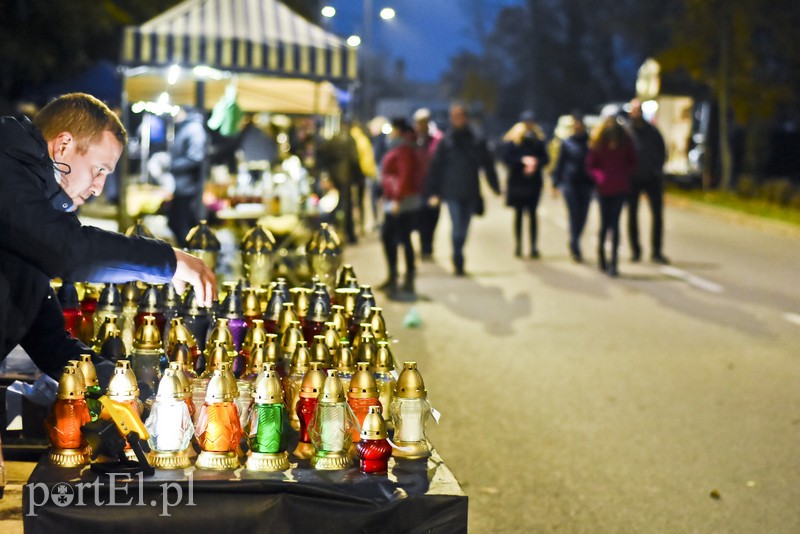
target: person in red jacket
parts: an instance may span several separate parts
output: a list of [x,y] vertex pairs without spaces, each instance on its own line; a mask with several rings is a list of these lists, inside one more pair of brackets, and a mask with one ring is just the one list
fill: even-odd
[[[613,277],[618,275],[617,263],[619,239],[619,220],[622,209],[630,189],[631,177],[636,168],[637,162],[635,147],[631,136],[615,114],[609,114],[597,125],[590,136],[589,149],[586,162],[587,170],[596,184],[601,213],[601,226],[598,243],[598,260],[600,269]],[[610,261],[606,260],[605,242],[610,235],[612,247]]]
[[[411,239],[411,234],[416,215],[421,203],[422,181],[422,167],[415,140],[414,130],[406,119],[393,119],[392,124],[392,131],[389,135],[389,150],[382,160],[381,171],[381,184],[383,192],[384,220],[381,235],[389,273],[389,278],[378,288],[386,291],[390,298],[399,297],[398,289],[408,296],[414,295],[415,255]],[[402,286],[398,287],[398,245],[403,246],[406,267],[404,280]]]

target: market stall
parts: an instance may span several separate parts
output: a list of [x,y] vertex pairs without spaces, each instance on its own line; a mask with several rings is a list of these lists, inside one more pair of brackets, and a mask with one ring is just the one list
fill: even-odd
[[[336,117],[339,112],[336,84],[345,85],[357,77],[356,50],[347,46],[339,37],[304,19],[277,0],[188,0],[139,26],[125,29],[121,62],[123,78],[123,111],[173,114],[179,105],[190,105],[205,110],[224,99],[227,93],[233,89],[236,108],[246,112],[266,112],[296,115]],[[140,153],[142,175],[132,191],[122,187],[123,194],[120,227],[128,227],[142,201],[128,202],[128,197],[134,198],[144,188],[144,197],[153,196],[147,186],[147,164],[150,154],[150,144],[143,138]]]

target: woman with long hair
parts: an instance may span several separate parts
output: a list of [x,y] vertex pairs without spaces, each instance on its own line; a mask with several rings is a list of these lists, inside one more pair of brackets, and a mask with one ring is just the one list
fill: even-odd
[[534,121],[533,113],[526,111],[521,114],[520,121],[510,128],[503,138],[503,160],[508,169],[508,176],[506,196],[506,204],[514,209],[515,256],[521,257],[522,224],[523,214],[527,211],[529,219],[530,258],[539,258],[539,251],[537,245],[538,230],[536,213],[543,185],[542,170],[549,162],[549,158],[544,141],[544,133]]
[[[627,195],[630,189],[630,181],[637,164],[635,147],[631,136],[615,114],[605,117],[592,131],[589,142],[589,151],[586,162],[587,169],[596,184],[601,212],[601,224],[598,247],[598,261],[600,269],[613,277],[618,275],[619,218]],[[606,240],[610,237],[611,243],[611,253],[609,262],[606,256]]]
[[568,125],[571,129],[570,135],[561,142],[555,167],[552,173],[553,186],[559,188],[565,201],[569,216],[569,249],[573,260],[580,263],[582,259],[580,240],[587,218],[594,189],[594,183],[586,168],[586,161],[588,150],[588,135],[581,113],[574,112],[570,115]]

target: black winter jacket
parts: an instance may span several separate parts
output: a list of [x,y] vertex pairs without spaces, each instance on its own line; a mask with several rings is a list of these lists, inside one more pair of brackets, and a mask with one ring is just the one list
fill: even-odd
[[553,186],[560,187],[564,185],[575,187],[583,187],[590,188],[594,187],[594,183],[586,168],[586,160],[588,152],[588,133],[573,135],[562,141],[555,167],[552,174]]
[[0,122],[0,362],[19,343],[41,370],[57,379],[68,359],[77,357],[86,348],[65,333],[63,316],[49,279],[60,277],[64,280],[119,283],[136,279],[152,283],[163,283],[172,279],[176,266],[175,254],[167,243],[153,239],[130,237],[81,224],[75,214],[64,212],[73,205],[55,180],[54,163],[49,157],[46,144],[39,131],[28,120],[18,121],[10,117],[1,117]]
[[[536,137],[526,136],[519,145],[511,141],[505,143],[503,147],[503,160],[508,169],[508,177],[506,195],[506,202],[508,206],[521,208],[532,207],[538,200],[542,186],[542,170],[549,162],[549,157],[544,142]],[[524,166],[521,159],[525,156],[532,156],[537,158],[537,166],[532,175],[524,175]]]
[[170,169],[175,181],[175,188],[174,195],[184,197],[198,197],[202,196],[204,181],[207,170],[207,158],[209,150],[209,137],[205,129],[203,116],[200,112],[191,110],[183,121],[176,125],[176,131],[174,141],[170,149],[171,159]]
[[490,187],[498,195],[500,191],[498,179],[493,159],[485,141],[477,136],[468,128],[449,131],[439,143],[431,161],[425,193],[425,197],[438,196],[445,200],[476,201],[480,196],[479,169],[483,169]]
[[651,182],[661,179],[666,156],[665,144],[662,136],[656,127],[642,119],[631,122],[631,129],[634,138],[637,156],[637,166],[632,178],[632,182]]

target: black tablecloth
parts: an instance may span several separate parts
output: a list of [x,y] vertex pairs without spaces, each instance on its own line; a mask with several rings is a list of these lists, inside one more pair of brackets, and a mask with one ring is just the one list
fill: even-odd
[[172,534],[188,532],[198,533],[237,532],[247,534],[259,532],[392,533],[454,533],[467,531],[468,498],[435,449],[428,460],[390,460],[389,475],[364,475],[355,467],[340,471],[318,471],[310,467],[307,460],[293,460],[289,471],[274,473],[254,473],[244,469],[221,471],[199,470],[193,467],[185,470],[157,470],[153,477],[110,477],[96,474],[88,468],[62,468],[53,466],[46,456],[41,459],[31,475],[22,495],[25,533],[79,532],[89,534],[100,532],[126,533],[165,532]]

